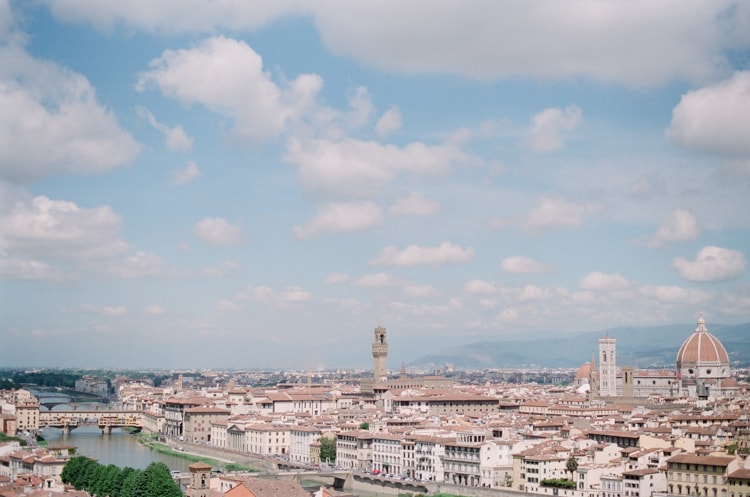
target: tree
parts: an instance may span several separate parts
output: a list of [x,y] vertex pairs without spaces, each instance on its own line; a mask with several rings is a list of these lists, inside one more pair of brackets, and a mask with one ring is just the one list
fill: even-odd
[[364,430],[369,430],[369,423],[367,422],[363,422],[359,425],[359,429]]
[[182,491],[172,478],[169,468],[163,463],[152,462],[143,472],[148,474],[146,490],[146,497],[183,497]]
[[320,440],[320,458],[321,462],[329,462],[333,463],[336,459],[336,440],[326,437],[322,437]]
[[571,454],[568,458],[566,462],[566,470],[571,473],[571,480],[574,480],[574,473],[577,471],[578,467],[578,462],[574,455]]

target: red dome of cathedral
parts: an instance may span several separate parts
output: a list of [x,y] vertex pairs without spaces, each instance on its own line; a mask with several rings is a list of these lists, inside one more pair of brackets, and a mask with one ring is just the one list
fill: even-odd
[[702,313],[698,321],[697,326],[693,334],[687,338],[680,348],[677,355],[676,364],[678,370],[688,367],[711,366],[729,366],[729,359],[725,348],[717,338],[707,331]]
[[587,362],[580,366],[576,373],[575,378],[577,380],[581,380],[588,379],[590,375],[591,371],[591,362]]

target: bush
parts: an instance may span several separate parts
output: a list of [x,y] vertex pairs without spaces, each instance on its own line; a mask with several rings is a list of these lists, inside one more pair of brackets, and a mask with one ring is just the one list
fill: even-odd
[[573,481],[566,478],[560,478],[558,479],[547,479],[540,481],[541,485],[545,487],[549,487],[569,489],[575,489],[577,484]]

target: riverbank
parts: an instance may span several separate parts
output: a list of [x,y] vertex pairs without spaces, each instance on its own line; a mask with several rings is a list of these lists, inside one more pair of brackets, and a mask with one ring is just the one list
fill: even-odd
[[162,454],[181,458],[191,462],[202,462],[210,465],[215,468],[225,471],[260,472],[260,469],[254,467],[246,464],[242,464],[229,458],[224,458],[198,453],[192,450],[186,450],[180,446],[176,448],[168,444],[158,441],[155,435],[148,434],[138,435],[138,442],[153,451]]

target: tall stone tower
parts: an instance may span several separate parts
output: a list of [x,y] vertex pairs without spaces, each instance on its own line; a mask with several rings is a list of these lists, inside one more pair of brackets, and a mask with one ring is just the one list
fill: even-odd
[[605,337],[599,339],[599,384],[600,390],[599,392],[601,397],[616,397],[617,393],[616,386],[616,338]]
[[212,466],[200,461],[187,466],[190,472],[190,487],[187,496],[190,497],[208,497],[209,492],[211,472]]
[[374,329],[374,341],[372,345],[372,353],[374,361],[374,376],[375,382],[387,380],[387,368],[386,361],[388,352],[387,335],[386,328],[379,326]]

